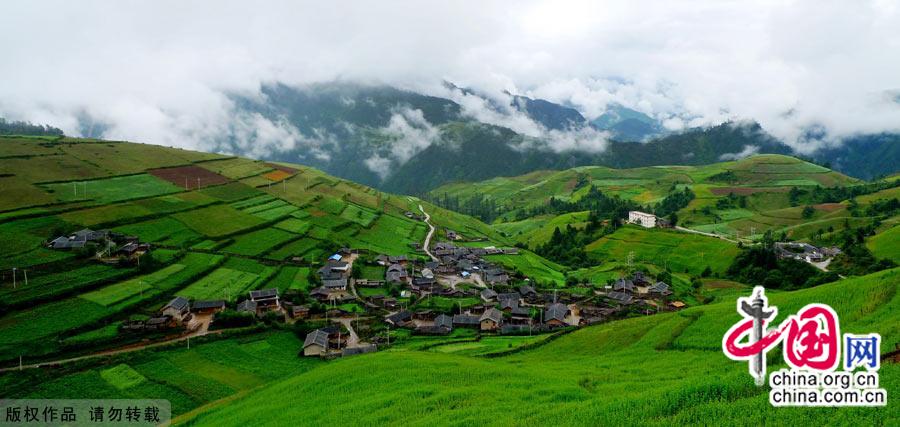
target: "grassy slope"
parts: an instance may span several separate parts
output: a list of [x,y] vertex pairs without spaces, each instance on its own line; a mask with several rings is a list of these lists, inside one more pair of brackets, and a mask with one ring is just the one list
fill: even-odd
[[740,251],[737,245],[720,239],[682,232],[659,229],[649,229],[628,225],[586,246],[588,253],[605,262],[627,262],[629,254],[633,253],[635,263],[653,264],[663,268],[667,266],[674,272],[688,272],[698,276],[708,265],[714,272],[723,273]]
[[[0,137],[0,175],[4,185],[15,180],[15,186],[0,186],[0,294],[6,297],[3,303],[19,305],[0,314],[0,360],[10,361],[22,354],[28,359],[61,351],[57,339],[86,333],[93,322],[100,328],[135,313],[150,315],[166,300],[181,293],[196,298],[245,295],[245,290],[269,284],[285,287],[307,287],[306,277],[234,258],[216,260],[225,264],[210,281],[198,276],[216,267],[197,260],[211,250],[225,256],[230,254],[261,257],[276,261],[296,256],[318,263],[332,250],[345,246],[392,254],[417,254],[409,244],[423,241],[428,228],[424,222],[405,217],[405,211],[418,212],[420,202],[440,229],[453,229],[468,237],[490,239],[498,244],[509,243],[492,228],[472,218],[429,205],[409,197],[389,194],[327,175],[311,168],[288,164],[296,173],[271,176],[272,167],[258,161],[140,144],[92,140]],[[172,246],[188,251],[188,256],[164,261],[169,265],[187,263],[184,269],[163,280],[165,287],[157,289],[150,280],[135,279],[133,271],[102,266],[88,260],[76,259],[74,253],[48,250],[43,243],[56,232],[73,231],[83,227],[110,228],[131,234],[154,244]],[[189,191],[145,173],[147,169],[194,165],[223,174],[233,180],[228,184]],[[13,289],[11,268],[18,267],[18,286]],[[27,269],[30,285],[22,286],[22,269]]]
[[[542,171],[516,177],[501,177],[481,182],[448,184],[432,191],[433,196],[449,195],[464,200],[477,193],[493,198],[502,206],[515,206],[498,221],[498,228],[520,242],[531,244],[540,243],[546,238],[545,221],[534,218],[516,222],[507,222],[515,217],[515,209],[543,204],[551,197],[566,200],[578,200],[588,187],[575,188],[580,177],[589,181],[603,191],[651,207],[668,194],[672,186],[689,186],[698,197],[687,207],[678,212],[682,225],[709,232],[746,236],[752,233],[759,235],[766,230],[786,231],[796,238],[809,237],[819,226],[840,228],[849,215],[846,209],[818,208],[813,220],[820,221],[816,227],[799,227],[809,221],[800,217],[802,206],[791,208],[786,194],[790,187],[850,185],[859,181],[828,169],[790,157],[778,155],[759,155],[740,160],[700,166],[664,166],[627,169],[613,169],[605,167],[582,167],[561,171]],[[738,194],[749,193],[747,209],[715,209],[716,202],[732,191]],[[734,172],[737,180],[732,183],[715,181],[709,177],[726,171]],[[571,216],[567,222],[559,218],[554,225],[577,224],[584,220]],[[702,214],[702,209],[708,206],[712,208],[712,215]]]
[[[732,300],[681,312],[626,320],[582,329],[541,347],[505,357],[489,359],[442,354],[437,352],[392,351],[339,360],[275,384],[231,404],[202,412],[194,420],[200,425],[281,424],[293,422],[352,424],[538,424],[613,425],[636,424],[671,425],[689,423],[750,424],[896,424],[900,418],[900,402],[889,397],[887,407],[874,409],[774,409],[769,405],[767,389],[754,386],[744,363],[732,362],[721,353],[721,336],[738,317]],[[900,340],[900,269],[893,270],[795,292],[771,294],[770,303],[779,307],[781,317],[812,301],[831,304],[841,316],[843,332],[879,332],[884,338],[883,352]],[[881,368],[881,385],[891,397],[900,389],[900,367],[888,363]]]

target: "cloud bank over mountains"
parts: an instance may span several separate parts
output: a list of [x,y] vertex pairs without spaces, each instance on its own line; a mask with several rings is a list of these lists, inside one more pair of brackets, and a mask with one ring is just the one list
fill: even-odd
[[[261,97],[260,86],[278,82],[293,86],[337,80],[388,84],[451,99],[462,105],[463,115],[514,130],[547,145],[542,149],[602,151],[609,135],[593,130],[570,132],[547,130],[514,108],[490,108],[483,99],[445,88],[445,79],[494,97],[502,107],[511,92],[575,107],[589,120],[598,116],[613,102],[652,116],[670,130],[756,119],[766,131],[804,153],[858,134],[900,131],[900,55],[900,4],[888,1],[779,1],[747,2],[710,0],[685,3],[634,0],[604,2],[496,1],[432,3],[412,2],[265,2],[198,1],[124,2],[10,1],[0,5],[0,37],[5,55],[0,65],[0,117],[57,125],[70,134],[79,134],[85,116],[103,124],[105,137],[200,149],[215,149],[214,141],[231,138],[236,146],[257,154],[309,145],[312,156],[327,156],[321,145],[336,143],[329,135],[303,134],[285,121],[240,112],[231,96]],[[369,167],[380,174],[434,141],[436,129],[413,111],[396,111],[388,130],[396,134],[391,152],[372,159]]]

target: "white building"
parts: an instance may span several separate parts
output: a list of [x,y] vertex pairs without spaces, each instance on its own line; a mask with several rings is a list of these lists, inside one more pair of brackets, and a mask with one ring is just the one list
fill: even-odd
[[629,223],[636,224],[640,225],[646,228],[654,228],[657,224],[657,218],[655,215],[643,212],[637,211],[629,211]]

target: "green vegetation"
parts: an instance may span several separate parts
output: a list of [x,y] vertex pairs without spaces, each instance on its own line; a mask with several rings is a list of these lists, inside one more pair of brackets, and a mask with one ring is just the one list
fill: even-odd
[[[301,419],[345,423],[400,423],[417,422],[441,424],[450,419],[476,424],[553,424],[564,418],[571,425],[594,425],[599,420],[616,425],[645,425],[702,424],[716,418],[721,423],[827,424],[890,423],[897,415],[896,404],[889,402],[886,408],[835,409],[773,408],[768,401],[768,388],[756,388],[743,363],[732,362],[721,354],[721,336],[738,318],[733,300],[676,313],[637,318],[581,329],[538,347],[504,357],[485,359],[431,351],[394,351],[338,360],[268,387],[225,406],[212,408],[189,418],[200,425],[243,424],[264,416],[272,423]],[[769,303],[779,307],[779,318],[813,301],[832,305],[840,315],[842,330],[880,332],[888,343],[900,339],[899,298],[896,293],[900,271],[896,270],[801,291],[771,294]],[[883,386],[891,390],[900,380],[900,371],[895,364],[884,364],[880,372]],[[365,395],[355,394],[352,399],[333,399],[349,390],[369,390]],[[306,395],[302,406],[285,396]],[[780,358],[773,357],[772,370],[784,365]],[[724,418],[723,413],[738,413],[740,418]],[[457,349],[463,353],[470,344],[458,344]],[[484,404],[485,394],[491,396],[491,405]],[[423,376],[441,381],[422,381]]]
[[89,181],[75,181],[43,185],[49,193],[53,193],[60,201],[80,201],[89,200],[101,204],[105,204],[124,200],[142,198],[178,192],[183,190],[179,187],[148,174],[140,174],[119,177],[115,177]]
[[719,239],[688,233],[659,229],[647,229],[636,226],[626,226],[586,246],[587,253],[598,261],[627,263],[630,257],[633,263],[651,264],[677,272],[688,272],[697,276],[707,267],[718,273],[724,273],[740,251],[735,244]]
[[178,291],[178,295],[184,297],[198,300],[217,299],[223,299],[233,301],[243,296],[246,291],[252,288],[259,278],[257,274],[222,267],[215,270],[213,272],[187,287]]

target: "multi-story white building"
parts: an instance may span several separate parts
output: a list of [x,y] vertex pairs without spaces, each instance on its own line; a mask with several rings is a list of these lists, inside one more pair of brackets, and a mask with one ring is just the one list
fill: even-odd
[[657,218],[655,215],[643,212],[637,211],[629,211],[629,223],[640,225],[646,228],[652,228],[656,227],[657,223]]

